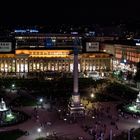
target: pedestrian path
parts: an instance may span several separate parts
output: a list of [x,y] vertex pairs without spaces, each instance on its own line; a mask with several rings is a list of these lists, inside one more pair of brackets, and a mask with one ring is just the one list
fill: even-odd
[[[93,117],[89,115],[85,117],[86,118],[81,121],[79,121],[76,123],[71,124],[58,119],[57,112],[55,111],[49,112],[45,109],[39,108],[37,108],[37,113],[39,117],[37,119],[34,115],[34,107],[30,107],[16,108],[25,112],[29,115],[31,115],[31,119],[30,119],[23,123],[14,126],[1,128],[0,131],[5,130],[5,131],[15,129],[20,129],[29,133],[29,135],[25,135],[20,137],[18,140],[34,140],[39,137],[45,137],[49,135],[53,135],[70,138],[72,140],[75,138],[79,137],[83,137],[87,140],[91,140],[93,139],[93,135],[89,134],[92,133],[95,129],[98,135],[101,131],[104,131],[104,138],[108,138],[111,130],[112,130],[112,135],[115,136],[119,134],[123,131],[127,131],[131,129],[132,128],[137,128],[139,127],[138,120],[140,118],[133,118],[133,117],[129,115],[129,119],[124,118],[126,117],[119,117],[117,111],[116,109],[116,105],[120,102],[100,102],[98,103],[94,103],[93,106],[96,104],[97,109],[98,111],[95,117],[94,119]],[[115,125],[112,125],[111,122],[112,121],[118,117],[120,118],[119,119],[118,121],[115,121]],[[81,126],[85,125],[90,126],[87,130],[89,131],[85,131],[84,127]],[[41,131],[40,133],[36,130],[41,127]],[[49,126],[47,122],[52,122]]]

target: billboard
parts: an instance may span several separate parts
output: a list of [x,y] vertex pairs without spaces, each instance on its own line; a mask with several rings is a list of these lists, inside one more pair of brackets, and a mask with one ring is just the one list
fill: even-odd
[[0,53],[13,53],[14,51],[13,42],[11,41],[7,42],[9,41],[0,41]]
[[99,42],[86,42],[86,52],[94,52],[99,51]]
[[10,42],[0,42],[0,52],[11,52],[12,50],[12,43]]

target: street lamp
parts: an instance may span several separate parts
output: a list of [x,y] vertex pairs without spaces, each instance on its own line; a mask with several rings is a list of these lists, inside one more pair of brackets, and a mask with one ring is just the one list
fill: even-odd
[[39,101],[41,104],[43,102],[43,98],[40,98]]
[[40,134],[42,130],[41,128],[38,128],[37,131],[39,135],[40,138]]
[[12,88],[16,87],[15,86],[15,84],[12,84]]
[[48,131],[46,134],[46,137],[49,137],[50,133]]
[[65,117],[64,120],[66,124],[67,119]]
[[15,89],[15,84],[12,84],[11,86],[13,91],[14,87]]
[[10,88],[10,92],[14,90],[15,88],[15,84],[12,84]]
[[93,97],[94,99],[95,95],[93,93],[90,95],[92,99]]
[[128,60],[124,59],[124,63],[128,62],[126,61]]
[[43,100],[44,102],[43,98],[40,98],[39,100],[39,104],[42,109],[43,107]]
[[[140,120],[138,120],[138,124],[140,125]],[[140,127],[140,126],[139,125],[139,127]]]

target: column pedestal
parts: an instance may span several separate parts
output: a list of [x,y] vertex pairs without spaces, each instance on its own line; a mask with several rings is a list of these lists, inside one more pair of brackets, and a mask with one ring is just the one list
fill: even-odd
[[83,105],[80,101],[80,95],[72,95],[72,97],[69,103],[68,107],[70,115],[76,117],[80,117],[84,116],[85,112],[84,106]]

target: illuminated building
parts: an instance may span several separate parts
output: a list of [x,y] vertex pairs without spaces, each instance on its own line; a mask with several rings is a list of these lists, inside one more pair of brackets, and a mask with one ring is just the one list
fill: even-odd
[[114,71],[117,67],[118,70],[118,68],[122,69],[126,69],[130,71],[134,71],[135,73],[136,69],[136,65],[139,61],[140,63],[140,50],[139,46],[130,45],[114,44],[102,44],[102,51],[105,52],[106,52],[113,55],[113,65],[114,69],[113,67]]
[[140,50],[138,46],[134,46],[122,45],[115,45],[115,56],[116,58],[122,60],[120,59],[125,59],[129,62],[134,63],[134,64],[140,62]]
[[111,57],[109,54],[102,52],[83,52],[82,50],[81,37],[74,35],[47,34],[31,33],[17,32],[15,35],[15,48],[14,52],[3,50],[5,51],[0,50],[0,70],[1,76],[15,75],[16,76],[26,76],[30,73],[37,72],[56,71],[61,72],[72,72],[73,70],[73,54],[74,40],[76,39],[78,42],[76,47],[79,49],[78,62],[78,71],[80,72],[91,71],[95,70],[100,72],[104,72],[108,71],[112,69],[111,61]]
[[126,61],[132,64],[134,64],[140,62],[140,51],[139,46],[121,45],[123,44],[103,44],[102,47],[102,51],[105,52],[110,53],[108,54],[113,54],[115,59],[119,60],[120,61],[123,59],[128,60]]

